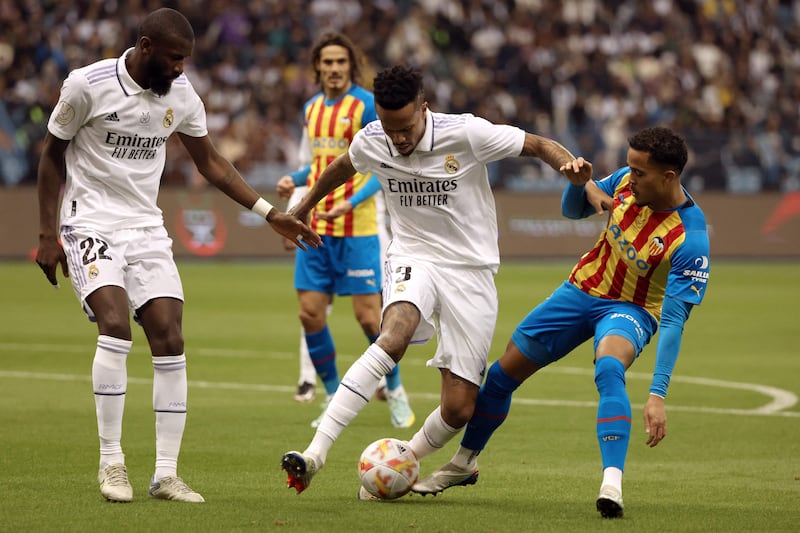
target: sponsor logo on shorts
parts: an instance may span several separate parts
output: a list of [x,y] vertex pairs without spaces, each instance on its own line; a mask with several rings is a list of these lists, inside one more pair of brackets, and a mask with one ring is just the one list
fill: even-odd
[[348,269],[347,273],[347,277],[361,278],[365,278],[374,277],[375,273],[373,269]]
[[636,333],[639,338],[642,338],[644,333],[642,328],[638,321],[631,315],[623,313],[613,313],[610,317],[610,319],[621,318],[628,320],[634,324]]

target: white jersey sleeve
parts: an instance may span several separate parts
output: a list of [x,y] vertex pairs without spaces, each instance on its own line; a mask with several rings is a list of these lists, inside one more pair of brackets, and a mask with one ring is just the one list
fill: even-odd
[[60,99],[56,108],[49,118],[48,127],[50,133],[62,140],[71,140],[85,123],[91,109],[91,98],[86,77],[72,71],[64,81],[62,85]]

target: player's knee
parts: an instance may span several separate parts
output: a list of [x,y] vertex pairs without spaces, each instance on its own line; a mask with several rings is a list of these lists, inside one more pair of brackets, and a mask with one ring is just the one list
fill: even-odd
[[321,313],[306,309],[301,309],[298,315],[298,317],[304,330],[308,333],[315,333],[321,330],[325,326],[327,315],[323,312]]
[[474,412],[474,402],[449,402],[442,404],[441,411],[443,420],[449,425],[454,428],[460,428],[466,425],[471,418]]
[[127,314],[123,315],[118,313],[111,312],[107,312],[102,315],[97,315],[98,332],[99,334],[121,339],[131,339],[131,330],[130,319]]
[[602,392],[607,389],[619,386],[625,387],[625,368],[622,362],[611,356],[606,356],[598,359],[595,364],[595,381],[598,391]]

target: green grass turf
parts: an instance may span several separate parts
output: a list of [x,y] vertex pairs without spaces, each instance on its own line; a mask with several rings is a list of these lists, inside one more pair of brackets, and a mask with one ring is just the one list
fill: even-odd
[[[180,263],[186,294],[184,325],[190,384],[189,415],[178,473],[208,500],[203,506],[151,500],[145,492],[154,461],[151,366],[144,336],[137,327],[128,364],[129,380],[123,442],[135,495],[132,505],[103,502],[95,482],[98,448],[90,376],[96,331],[81,312],[66,279],[56,291],[31,263],[0,263],[4,303],[0,313],[0,531],[309,531],[486,532],[542,531],[800,531],[800,405],[792,403],[800,392],[800,354],[798,350],[799,263],[716,263],[706,300],[691,316],[668,400],[668,438],[655,449],[647,448],[640,415],[653,365],[655,341],[649,346],[628,374],[628,388],[634,408],[634,425],[624,484],[626,515],[621,521],[603,521],[593,507],[601,476],[594,426],[596,394],[591,375],[591,348],[588,344],[525,383],[517,393],[509,418],[480,458],[481,477],[477,486],[454,488],[435,498],[411,496],[389,503],[357,502],[356,462],[364,445],[384,435],[408,439],[438,402],[439,373],[423,366],[434,345],[411,347],[400,368],[418,418],[414,429],[393,430],[384,404],[371,401],[336,443],[323,470],[303,495],[286,488],[278,463],[284,450],[303,449],[313,434],[308,424],[318,414],[319,406],[292,402],[298,370],[296,351],[300,333],[290,263]],[[490,360],[499,357],[516,323],[567,275],[571,262],[506,263],[498,276],[500,315]],[[349,298],[337,300],[331,321],[342,374],[366,344],[353,318]],[[449,459],[459,439],[421,463],[423,475]]]

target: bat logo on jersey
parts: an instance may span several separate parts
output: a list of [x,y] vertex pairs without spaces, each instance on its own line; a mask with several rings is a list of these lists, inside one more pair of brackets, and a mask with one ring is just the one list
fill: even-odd
[[664,241],[662,237],[657,236],[652,239],[649,248],[649,253],[651,257],[658,256],[664,252]]
[[168,128],[174,123],[174,113],[172,108],[168,108],[162,121],[162,123],[163,127]]
[[142,113],[139,120],[140,124],[147,125],[150,121],[150,116],[149,112],[142,112]]
[[75,110],[69,103],[65,102],[61,102],[57,116],[56,115],[55,120],[59,125],[65,126],[71,122],[75,117]]
[[460,164],[453,155],[447,155],[445,159],[444,170],[449,174],[455,174],[460,168]]

